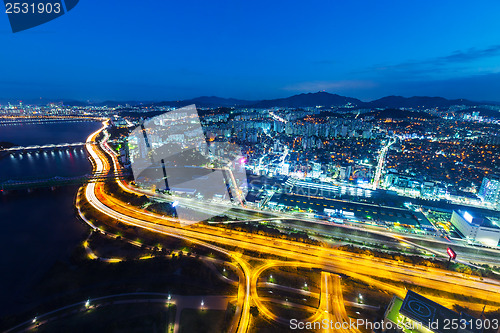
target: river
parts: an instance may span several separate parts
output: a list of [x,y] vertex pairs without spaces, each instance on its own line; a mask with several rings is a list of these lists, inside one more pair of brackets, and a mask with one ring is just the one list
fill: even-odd
[[[0,315],[16,312],[31,306],[25,299],[30,290],[50,267],[58,261],[66,261],[79,243],[85,239],[88,229],[75,217],[73,205],[77,186],[52,189],[39,189],[31,191],[23,190],[0,194],[0,224],[1,228],[0,239],[0,294],[2,298],[0,305]],[[63,151],[8,155],[0,159],[0,180],[11,179],[36,178],[44,179],[56,176],[66,177],[83,175],[91,172],[91,165],[84,148],[80,147],[75,150],[63,150]],[[25,124],[4,126],[0,126],[0,142],[9,142],[22,146],[80,142],[84,142],[89,134],[102,126],[97,122],[63,122],[47,124]]]

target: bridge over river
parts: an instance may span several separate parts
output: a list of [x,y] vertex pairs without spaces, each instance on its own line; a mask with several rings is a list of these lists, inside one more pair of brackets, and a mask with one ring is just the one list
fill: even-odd
[[27,189],[29,190],[37,188],[50,187],[55,187],[71,185],[81,185],[92,182],[101,182],[116,179],[128,179],[132,174],[124,172],[114,173],[106,173],[86,174],[81,176],[69,177],[62,177],[58,176],[44,179],[34,178],[16,179],[0,180],[0,191],[20,190]]
[[75,143],[69,143],[53,144],[41,145],[23,146],[16,146],[9,148],[0,149],[0,154],[12,153],[21,152],[23,153],[27,152],[36,151],[53,150],[68,149],[75,148],[95,144],[95,142],[77,142]]

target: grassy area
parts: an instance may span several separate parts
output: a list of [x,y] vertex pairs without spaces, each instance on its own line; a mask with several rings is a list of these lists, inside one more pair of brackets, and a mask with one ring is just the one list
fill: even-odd
[[219,273],[229,279],[235,281],[239,281],[239,277],[237,273],[238,272],[235,272],[233,267],[229,265],[225,264],[221,264],[217,263],[218,264],[214,264]]
[[273,313],[278,316],[288,319],[295,319],[302,320],[308,318],[314,314],[314,312],[311,312],[304,309],[300,309],[289,306],[271,302],[263,302],[266,307]]
[[123,304],[103,306],[83,312],[76,313],[60,319],[45,324],[39,327],[36,331],[41,333],[48,332],[71,332],[76,333],[83,332],[129,332],[133,333],[144,332],[166,332],[168,326],[173,327],[175,320],[175,314],[176,310],[174,306],[167,308],[163,303],[140,303],[136,304]]
[[[252,319],[251,324],[248,330],[248,333],[288,333],[292,330],[288,327],[286,327],[277,323],[267,321],[261,314],[260,316]],[[315,333],[315,331],[308,330],[304,329],[305,330],[297,330],[298,332],[305,333]]]
[[263,235],[268,237],[272,237],[278,239],[282,239],[316,245],[321,245],[317,240],[310,238],[308,234],[304,232],[292,231],[283,231],[279,229],[271,223],[267,223],[265,220],[261,222],[253,222],[229,224],[219,224],[218,227],[225,229],[229,231],[231,230],[239,232],[244,232],[250,235],[253,234]]
[[217,333],[224,332],[225,311],[219,310],[205,310],[189,309],[185,309],[181,311],[180,326],[179,333]]
[[321,288],[320,283],[321,274],[319,269],[315,269],[292,267],[281,267],[277,268],[271,268],[263,272],[259,278],[259,282],[269,282],[293,288],[306,290],[312,292],[319,293]]
[[[345,301],[358,302],[369,305],[376,306],[380,306],[384,310],[391,300],[393,295],[389,293],[376,289],[372,288],[363,282],[353,279],[347,275],[342,278],[342,286],[343,296]],[[358,298],[361,294],[362,299]]]
[[315,308],[319,307],[319,298],[309,296],[285,291],[279,289],[273,288],[258,288],[258,293],[259,297],[263,297],[278,298],[283,300],[287,300],[292,303],[306,305]]
[[144,249],[130,244],[126,242],[121,240],[121,236],[116,239],[106,236],[98,232],[94,232],[91,236],[89,240],[89,245],[93,252],[100,257],[107,258],[113,258],[115,257],[125,259],[137,259],[151,252]]
[[86,291],[91,293],[106,294],[134,290],[174,292],[173,287],[179,294],[223,294],[229,291],[229,286],[221,282],[219,278],[211,270],[196,259],[183,256],[179,256],[172,258],[154,258],[146,260],[133,260],[116,263],[105,263],[98,260],[74,259],[71,264],[58,263],[47,274],[34,292],[39,298],[48,294],[53,295],[75,292]]

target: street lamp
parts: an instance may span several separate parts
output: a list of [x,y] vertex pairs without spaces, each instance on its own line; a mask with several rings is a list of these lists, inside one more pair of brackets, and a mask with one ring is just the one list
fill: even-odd
[[37,322],[37,317],[34,317],[32,321],[33,324]]
[[85,307],[88,308],[89,308],[90,304],[90,300],[88,299],[85,303]]
[[204,308],[204,300],[201,301],[201,307],[203,311]]

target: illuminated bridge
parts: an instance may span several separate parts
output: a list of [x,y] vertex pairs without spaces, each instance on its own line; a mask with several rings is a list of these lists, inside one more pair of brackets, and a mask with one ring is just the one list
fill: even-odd
[[132,175],[129,173],[121,172],[119,173],[104,173],[88,174],[80,176],[70,177],[62,177],[58,176],[50,178],[44,179],[29,178],[14,180],[0,180],[0,191],[4,192],[4,191],[29,189],[48,187],[54,187],[74,185],[82,185],[86,183],[98,182],[102,182],[114,179],[128,179]]
[[54,144],[42,145],[24,146],[26,147],[18,146],[12,147],[10,148],[0,149],[0,154],[5,153],[26,152],[35,151],[48,150],[52,150],[81,147],[82,146],[95,144],[95,142],[79,142],[75,143],[68,143]]

